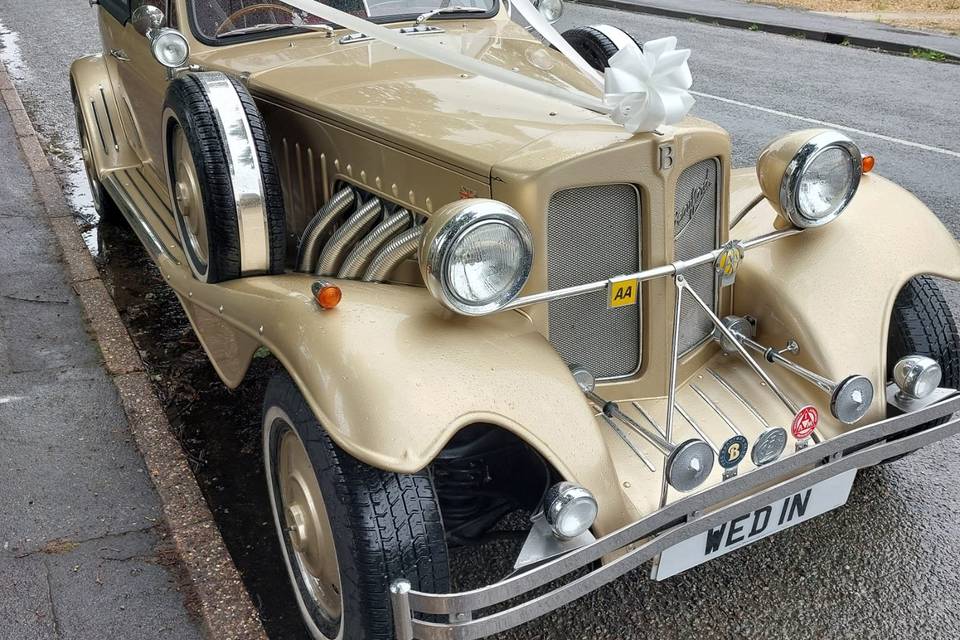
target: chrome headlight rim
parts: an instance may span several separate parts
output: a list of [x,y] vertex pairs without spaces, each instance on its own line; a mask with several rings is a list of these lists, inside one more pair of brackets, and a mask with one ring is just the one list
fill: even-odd
[[[543,511],[545,519],[555,537],[561,540],[569,540],[574,539],[587,532],[594,524],[599,511],[599,505],[594,495],[586,488],[568,481],[562,481],[550,486],[543,498]],[[562,522],[569,509],[576,508],[577,505],[586,505],[592,513],[592,517],[583,519],[580,526],[575,531],[564,531]]]
[[[181,68],[188,62],[190,53],[189,42],[183,34],[177,30],[172,28],[162,28],[151,33],[150,39],[151,53],[156,61],[163,66],[169,69],[176,69]],[[184,54],[181,59],[177,62],[167,60],[161,53],[162,48],[166,46],[164,40],[172,38],[178,40],[182,45]]]
[[[533,266],[533,240],[531,232],[522,217],[510,206],[494,200],[477,200],[470,203],[451,217],[432,238],[425,238],[429,243],[420,251],[425,263],[425,282],[430,293],[447,307],[463,315],[480,316],[496,312],[515,298],[526,284]],[[490,224],[502,225],[511,229],[519,241],[522,254],[516,277],[512,283],[492,299],[482,303],[473,303],[463,298],[450,287],[448,274],[455,246],[469,233]]]
[[[828,224],[840,216],[851,202],[857,191],[863,174],[862,155],[858,146],[848,137],[836,131],[825,131],[813,137],[802,145],[786,167],[780,188],[780,205],[783,212],[795,226],[802,228],[814,228]],[[853,179],[850,188],[832,212],[819,218],[810,217],[801,211],[799,205],[799,189],[805,173],[817,158],[825,152],[838,147],[848,154],[853,172]]]

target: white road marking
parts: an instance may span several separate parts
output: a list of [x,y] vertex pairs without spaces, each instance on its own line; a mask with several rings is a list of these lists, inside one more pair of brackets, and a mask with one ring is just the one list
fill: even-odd
[[5,404],[23,399],[23,396],[4,396],[0,398],[0,404]]
[[778,116],[789,118],[819,126],[850,132],[861,136],[870,137],[902,145],[952,157],[960,158],[960,152],[928,145],[855,128],[819,120],[764,107],[732,99],[695,91],[689,91],[693,95]]

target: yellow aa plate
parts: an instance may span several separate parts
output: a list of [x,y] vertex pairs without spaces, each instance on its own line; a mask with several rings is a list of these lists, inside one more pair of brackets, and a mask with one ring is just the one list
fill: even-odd
[[639,287],[639,283],[637,279],[627,279],[611,282],[608,286],[608,307],[615,308],[633,305],[638,302]]

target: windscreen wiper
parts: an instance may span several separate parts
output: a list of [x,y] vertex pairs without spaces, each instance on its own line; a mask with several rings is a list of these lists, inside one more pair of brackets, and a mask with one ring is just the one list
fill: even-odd
[[299,28],[299,25],[290,24],[268,23],[261,23],[245,27],[235,29],[222,33],[216,35],[217,40],[218,39],[241,35],[285,29]]
[[418,25],[422,24],[433,17],[437,15],[449,13],[459,13],[463,12],[468,13],[487,13],[489,9],[478,7],[454,6],[452,7],[444,7],[431,10],[420,15],[416,19],[415,24]]

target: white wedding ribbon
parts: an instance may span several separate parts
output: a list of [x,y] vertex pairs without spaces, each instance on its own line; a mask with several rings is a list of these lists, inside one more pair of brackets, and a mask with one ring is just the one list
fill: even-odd
[[623,48],[612,58],[603,78],[571,47],[528,0],[512,0],[512,4],[524,18],[579,69],[605,91],[602,99],[575,89],[556,86],[434,44],[427,39],[405,36],[393,30],[313,0],[284,0],[287,4],[329,22],[365,35],[413,54],[481,76],[607,115],[631,132],[653,131],[662,124],[673,124],[683,118],[692,106],[693,99],[688,92],[692,81],[687,63],[690,50],[676,50],[676,38],[666,38],[648,43],[642,52],[637,46]]

